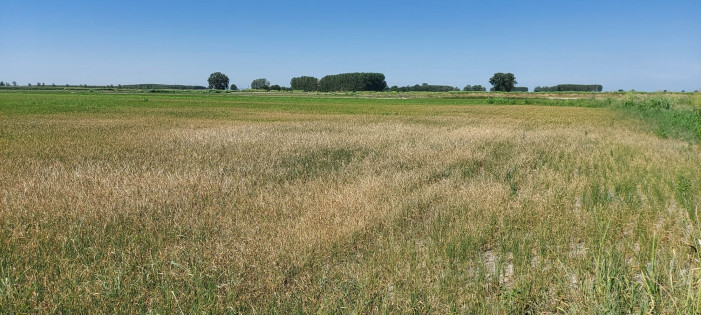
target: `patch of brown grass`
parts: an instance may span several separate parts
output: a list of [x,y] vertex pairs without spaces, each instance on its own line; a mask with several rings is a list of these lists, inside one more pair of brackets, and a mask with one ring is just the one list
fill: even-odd
[[[406,311],[461,312],[472,309],[515,312],[536,311],[663,311],[698,310],[699,254],[691,247],[701,236],[697,219],[701,168],[699,146],[645,134],[635,120],[624,119],[608,109],[527,106],[443,106],[436,115],[327,115],[249,112],[234,119],[173,118],[166,110],[153,110],[145,117],[41,116],[1,120],[5,136],[0,147],[0,242],[2,265],[0,291],[0,310],[11,311],[196,311],[232,309],[236,311]],[[621,283],[616,292],[600,292],[601,283]],[[645,281],[652,260],[657,261],[653,282]],[[646,289],[649,283],[660,285],[650,295]],[[613,268],[603,274],[599,261]],[[219,107],[216,111],[242,111]]]

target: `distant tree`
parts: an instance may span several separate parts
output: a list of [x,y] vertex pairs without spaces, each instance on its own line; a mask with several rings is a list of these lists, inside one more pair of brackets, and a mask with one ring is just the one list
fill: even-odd
[[0,86],[5,86],[5,83],[2,81],[0,81]]
[[31,87],[32,86],[31,83],[28,83],[28,86]]
[[290,80],[290,86],[292,90],[301,90],[306,92],[313,91],[318,91],[319,87],[319,81],[317,78],[309,76],[303,76],[299,77],[295,77]]
[[53,82],[51,85],[52,87],[56,87],[56,86]]
[[387,87],[384,74],[380,73],[341,73],[343,74],[328,75],[319,80],[319,90],[324,92],[337,91],[384,91]]
[[480,85],[476,85],[472,86],[470,85],[466,85],[463,89],[463,91],[486,91],[486,88]]
[[509,92],[513,90],[515,84],[517,84],[515,77],[512,73],[495,73],[489,81],[489,83],[493,85],[492,91],[502,91]]
[[170,84],[132,84],[130,85],[119,85],[120,88],[127,89],[168,89],[189,90],[204,90],[208,88],[205,86],[182,85]]
[[17,82],[15,81],[13,81],[12,84],[12,86],[16,87],[17,86]]
[[400,87],[395,85],[389,88],[388,91],[405,92],[415,91],[426,92],[442,92],[459,91],[459,88],[446,85],[434,85],[426,83],[422,83],[421,85],[417,84],[410,86],[404,86]]
[[208,89],[226,90],[229,84],[229,78],[224,74],[220,72],[215,72],[211,74],[210,75],[208,79]]
[[584,85],[582,84],[559,84],[555,86],[537,86],[534,90],[534,92],[558,92],[569,91],[576,92],[580,91],[583,92],[601,92],[604,86],[597,84]]
[[281,86],[276,84],[277,85],[272,85],[268,88],[271,90],[281,91],[279,90],[281,90]]
[[237,86],[235,84],[231,84],[230,86],[230,90],[234,91],[238,90]]
[[270,88],[270,83],[267,79],[263,78],[259,78],[252,81],[251,86],[252,89],[260,89],[269,90]]

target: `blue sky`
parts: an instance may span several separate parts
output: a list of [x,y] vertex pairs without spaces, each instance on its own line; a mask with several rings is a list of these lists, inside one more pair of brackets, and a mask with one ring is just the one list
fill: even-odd
[[440,84],[462,87],[468,84],[489,86],[488,80],[494,72],[513,72],[520,86],[534,87],[563,83],[602,84],[605,90],[701,90],[701,1],[516,1],[273,1],[51,1],[17,0],[0,2],[0,81],[16,81],[22,85],[39,82],[62,84],[109,84],[156,83],[205,85],[210,72],[222,71],[240,88],[247,88],[253,79],[264,77],[276,84],[288,87],[291,77],[303,75],[321,76],[346,72],[383,72],[389,85]]

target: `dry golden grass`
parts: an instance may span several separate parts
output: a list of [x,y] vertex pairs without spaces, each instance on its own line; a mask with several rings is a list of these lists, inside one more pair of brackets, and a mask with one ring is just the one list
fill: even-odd
[[255,111],[233,108],[199,109],[224,113],[227,118],[176,118],[173,114],[187,109],[143,109],[148,115],[49,114],[0,118],[0,260],[0,312],[93,311],[97,312],[302,311],[384,312],[389,311],[460,312],[479,310],[490,312],[698,312],[701,308],[698,243],[701,238],[698,217],[701,153],[697,144],[652,136],[639,122],[609,109],[532,106],[445,106],[436,109],[437,114],[382,116]]

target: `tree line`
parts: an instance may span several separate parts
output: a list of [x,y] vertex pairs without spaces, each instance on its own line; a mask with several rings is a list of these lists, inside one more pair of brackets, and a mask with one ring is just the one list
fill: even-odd
[[549,86],[537,86],[534,90],[534,92],[560,92],[564,91],[569,92],[600,92],[604,89],[602,85],[594,84],[590,85],[572,84],[558,84],[560,85],[553,86],[547,87]]
[[319,91],[319,81],[317,78],[310,76],[301,76],[292,78],[290,82],[290,86],[292,90],[301,90],[306,92],[315,91]]
[[411,86],[407,86],[399,87],[395,85],[389,88],[389,91],[400,92],[418,91],[423,92],[441,92],[460,91],[460,88],[444,85],[432,85],[425,83],[419,85],[418,84]]
[[481,85],[466,85],[463,89],[463,91],[477,91],[484,92],[486,91],[486,87],[484,87]]
[[[124,89],[163,89],[186,90],[203,90],[208,88],[204,86],[194,85],[161,84],[136,84],[120,85],[122,84],[114,85],[89,85],[85,84],[73,85],[68,84],[62,85],[39,83],[39,82],[35,84],[29,83],[25,87],[41,87],[62,88],[77,88],[75,87],[84,88],[111,89],[117,88]],[[0,81],[0,87],[20,87],[14,80],[12,83]]]
[[190,90],[197,90],[208,89],[204,86],[192,85],[185,85],[163,84],[131,84],[127,85],[118,85],[119,88],[132,89],[169,89]]
[[319,90],[323,92],[342,91],[384,91],[387,87],[384,74],[380,73],[341,73],[343,74],[328,75],[319,80]]
[[[319,91],[324,92],[347,91],[384,91],[407,92],[413,91],[424,92],[445,92],[460,91],[457,87],[445,85],[435,85],[426,83],[413,85],[388,87],[385,79],[385,75],[381,73],[372,73],[357,72],[353,73],[344,73],[324,76],[321,80],[311,76],[303,76],[291,78],[290,87],[284,87],[276,84],[272,86],[266,78],[255,79],[250,84],[251,89],[268,91],[273,90],[278,91],[301,90],[307,92]],[[118,88],[133,89],[170,89],[193,90],[207,89],[222,90],[239,90],[235,84],[229,85],[229,77],[220,72],[213,72],[208,79],[208,86],[156,84],[142,84],[118,85]],[[488,80],[492,87],[489,91],[520,92],[528,92],[529,88],[515,86],[517,82],[514,73],[496,73]],[[580,92],[599,92],[603,91],[603,86],[598,84],[585,85],[579,84],[561,84],[554,86],[537,86],[533,92],[559,92],[563,91]],[[485,92],[486,88],[480,85],[466,85],[461,91],[476,91]],[[114,88],[114,86],[89,86],[85,84],[77,87],[92,88]],[[18,87],[14,80],[11,85],[7,82],[0,81],[0,87],[9,86]],[[36,86],[45,87],[44,83],[37,82]],[[30,82],[27,87],[33,87]],[[51,85],[52,87],[56,87],[55,83]],[[67,83],[64,87],[70,87]]]
[[[320,91],[326,92],[335,91],[384,91],[387,87],[384,74],[378,73],[341,73],[343,74],[328,75],[319,80],[317,78],[309,76],[304,76],[292,78],[290,82],[290,88],[282,87],[278,85],[271,85],[267,79],[263,78],[256,79],[251,82],[251,89],[260,90],[278,90],[276,91],[287,90]],[[228,87],[233,90],[237,89],[234,83],[229,87],[229,77],[219,71],[211,74],[208,80],[208,87],[211,89],[224,90]]]

